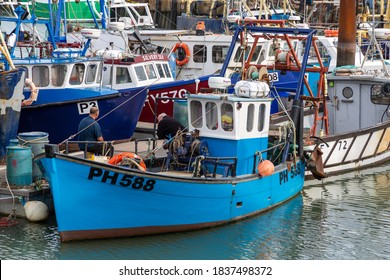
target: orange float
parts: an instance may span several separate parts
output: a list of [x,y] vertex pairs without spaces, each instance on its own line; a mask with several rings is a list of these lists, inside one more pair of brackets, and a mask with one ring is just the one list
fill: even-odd
[[270,161],[268,160],[264,160],[259,163],[257,168],[258,170],[258,174],[263,177],[269,176],[273,174],[274,172],[274,164]]
[[172,48],[172,52],[174,52],[179,49],[182,48],[186,55],[186,57],[181,60],[180,61],[177,57],[176,61],[176,65],[181,66],[182,66],[188,63],[191,53],[189,48],[187,44],[183,43],[176,43],[174,47]]
[[111,159],[109,159],[108,163],[112,165],[119,165],[125,158],[134,159],[136,159],[132,162],[138,167],[138,169],[142,171],[146,171],[146,165],[142,159],[141,157],[136,154],[129,152],[125,152],[118,154],[114,155]]

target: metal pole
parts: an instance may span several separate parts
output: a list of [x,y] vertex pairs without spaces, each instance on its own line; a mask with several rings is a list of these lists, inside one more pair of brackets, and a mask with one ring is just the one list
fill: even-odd
[[356,30],[357,32],[356,23],[356,1],[342,0],[340,2],[339,30],[337,52],[337,67],[349,65],[355,65],[356,41]]

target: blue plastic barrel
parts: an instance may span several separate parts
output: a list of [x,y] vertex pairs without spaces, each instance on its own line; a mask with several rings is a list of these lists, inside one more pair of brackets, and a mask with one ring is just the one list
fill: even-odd
[[8,181],[10,185],[20,186],[24,186],[32,184],[32,156],[31,147],[23,146],[7,146],[6,148],[7,152],[6,157],[7,158],[6,163],[6,172]]
[[19,144],[19,140],[17,139],[11,139],[9,145],[10,146],[17,146]]
[[[24,132],[18,134],[19,144],[23,146],[27,146],[32,148],[32,153],[34,157],[40,154],[45,152],[44,146],[49,143],[48,137],[48,133],[44,132]],[[42,178],[42,174],[37,164],[34,161],[33,168],[33,179],[34,181],[39,180]]]

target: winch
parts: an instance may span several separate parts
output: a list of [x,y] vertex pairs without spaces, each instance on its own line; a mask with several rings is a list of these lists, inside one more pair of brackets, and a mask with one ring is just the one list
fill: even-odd
[[203,141],[198,139],[195,132],[186,132],[188,133],[177,134],[169,143],[168,151],[168,155],[165,164],[165,170],[167,170],[171,167],[175,170],[182,170],[186,169],[190,170],[192,169],[191,165],[195,160],[198,155],[208,156],[209,154],[207,141]]

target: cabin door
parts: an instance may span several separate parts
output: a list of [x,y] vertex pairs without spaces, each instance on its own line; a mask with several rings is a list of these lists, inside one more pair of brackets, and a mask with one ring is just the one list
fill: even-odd
[[335,88],[334,129],[334,134],[342,133],[350,131],[358,130],[361,124],[360,115],[361,104],[360,93],[361,88],[359,84],[350,82],[348,83],[342,82],[335,84]]

